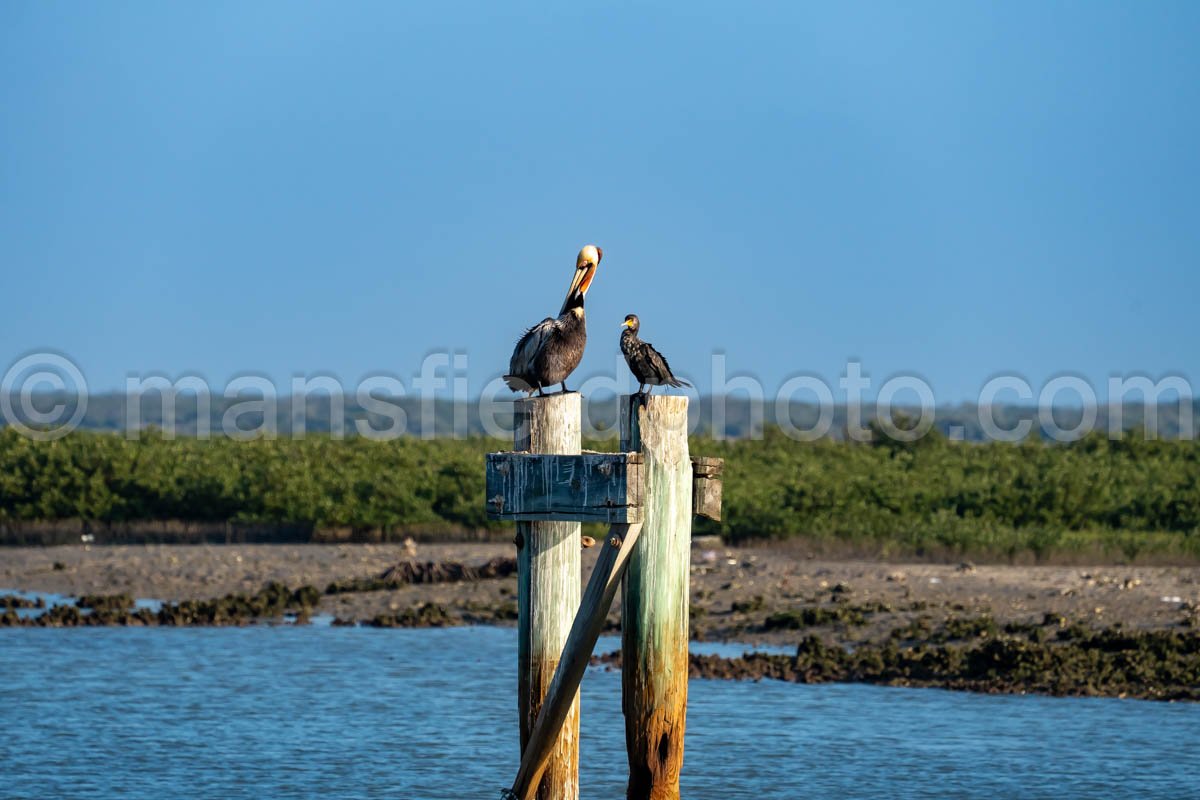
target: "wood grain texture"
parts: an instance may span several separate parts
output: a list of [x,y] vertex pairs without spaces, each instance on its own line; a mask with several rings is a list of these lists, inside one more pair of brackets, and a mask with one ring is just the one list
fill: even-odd
[[[521,749],[525,748],[557,666],[580,601],[580,526],[578,522],[518,522],[518,703]],[[581,403],[577,392],[516,400],[514,449],[533,453],[578,454],[581,449]],[[536,793],[538,800],[578,800],[579,701],[576,693]]]
[[527,453],[493,453],[487,455],[486,468],[487,513],[490,519],[514,521],[563,520],[629,524],[641,521],[643,481],[641,454],[586,453],[579,455],[538,455]]
[[688,617],[693,474],[687,442],[687,397],[661,396],[621,398],[622,450],[640,450],[645,458],[646,492],[642,533],[627,570],[623,586],[622,629],[623,655],[622,693],[630,774],[627,790],[628,800],[677,800],[684,749],[688,671]]

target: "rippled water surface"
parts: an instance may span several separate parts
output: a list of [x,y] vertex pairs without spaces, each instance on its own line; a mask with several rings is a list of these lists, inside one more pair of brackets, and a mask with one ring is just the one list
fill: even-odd
[[[0,798],[220,798],[493,798],[512,777],[517,761],[515,714],[515,632],[510,629],[385,630],[284,626],[206,629],[21,629],[0,631]],[[1200,797],[1200,706],[1132,701],[993,696],[860,686],[692,681],[683,786],[687,798],[943,798]],[[623,798],[625,762],[618,673],[590,671],[584,683],[581,784],[585,798]]]

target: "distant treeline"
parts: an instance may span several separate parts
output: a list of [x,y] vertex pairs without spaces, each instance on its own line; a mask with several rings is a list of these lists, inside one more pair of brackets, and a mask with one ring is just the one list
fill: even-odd
[[[270,430],[289,435],[297,431],[354,435],[361,427],[388,436],[395,434],[426,437],[495,435],[482,422],[485,413],[502,429],[511,429],[511,395],[502,396],[495,404],[414,397],[376,398],[364,408],[353,395],[280,396],[267,403],[265,412],[246,405],[246,398],[210,397],[207,409],[192,392],[181,392],[165,407],[159,391],[148,391],[141,397],[115,393],[90,395],[79,427],[86,430],[121,431],[151,427],[166,428],[182,435],[195,435],[203,429],[216,436],[229,431],[229,422],[246,431]],[[699,435],[737,439],[749,438],[782,423],[806,431],[816,429],[822,410],[812,403],[792,402],[779,407],[773,400],[750,400],[741,394],[724,397],[704,396],[690,406],[692,429]],[[1147,425],[1162,439],[1194,438],[1200,414],[1200,398],[1149,405],[1131,402],[1120,406],[1099,406],[1095,411],[1094,429],[1146,431]],[[970,441],[988,440],[978,405],[939,406],[934,413],[934,429],[949,438]],[[1000,431],[1012,431],[1027,420],[1034,438],[1045,433],[1035,406],[1000,404],[982,409],[982,418],[992,420]],[[614,430],[617,418],[617,401],[611,396],[585,399],[584,408],[592,430],[600,437]],[[845,438],[851,413],[845,404],[829,408],[828,438]],[[1063,429],[1074,429],[1086,415],[1083,408],[1054,407],[1053,422]],[[33,397],[35,408],[43,413],[62,404],[70,413],[76,406],[77,398],[47,394]],[[874,404],[866,403],[859,413],[862,425],[874,422]],[[903,412],[914,418],[917,412],[909,408]]]
[[[1071,444],[976,444],[951,442],[935,434],[908,445],[883,437],[866,444],[829,440],[803,444],[770,429],[762,440],[720,442],[696,436],[691,451],[726,458],[724,522],[697,521],[697,532],[718,533],[732,541],[802,537],[828,542],[870,544],[875,552],[1045,556],[1062,551],[1097,551],[1130,558],[1147,553],[1200,555],[1200,442],[1149,441],[1128,435],[1114,441],[1098,434]],[[35,441],[7,428],[0,431],[0,526],[25,521],[84,520],[101,524],[152,520],[229,521],[368,530],[385,538],[411,531],[503,531],[484,516],[483,454],[507,445],[487,438],[378,441],[311,436],[301,439],[167,439],[147,432],[134,441],[118,435],[77,432],[55,441]],[[594,449],[611,449],[612,443],[593,443]]]

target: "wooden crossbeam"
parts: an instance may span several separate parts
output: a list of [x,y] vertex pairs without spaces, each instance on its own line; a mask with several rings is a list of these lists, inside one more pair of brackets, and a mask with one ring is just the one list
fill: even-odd
[[[487,454],[486,479],[487,515],[490,519],[506,521],[570,521],[630,524],[642,521],[644,501],[644,461],[641,453],[585,453],[577,455],[547,455],[522,452],[502,452]],[[693,481],[693,514],[715,520],[721,520],[723,458],[692,457]]]
[[487,454],[486,477],[487,512],[490,519],[516,521],[545,521],[549,520],[630,524],[641,521],[644,485],[642,472],[643,458],[640,453],[585,453],[577,455],[548,455],[509,452]]

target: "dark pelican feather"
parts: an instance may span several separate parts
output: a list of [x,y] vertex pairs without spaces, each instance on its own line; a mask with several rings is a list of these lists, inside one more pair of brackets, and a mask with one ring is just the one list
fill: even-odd
[[692,385],[674,376],[666,359],[650,344],[641,340],[638,335],[640,320],[636,315],[630,314],[625,319],[620,341],[621,350],[632,373],[639,383],[639,394],[645,393],[645,385],[655,386],[664,385],[675,387]]
[[584,300],[603,252],[599,247],[588,245],[580,251],[572,281],[558,318],[548,317],[526,331],[517,343],[511,358],[509,372],[504,379],[509,388],[515,391],[544,394],[544,388],[559,383],[566,393],[565,380],[576,368],[580,362],[586,345],[586,323],[584,311]]

